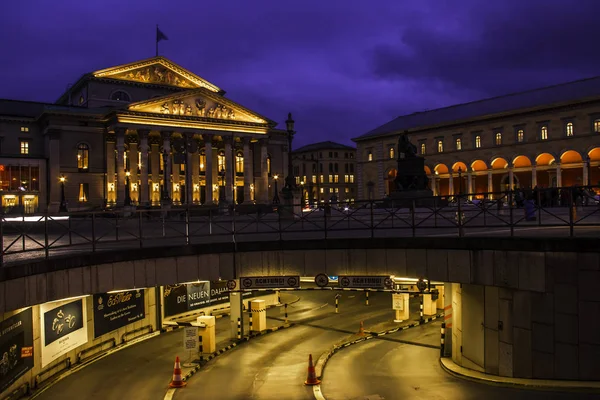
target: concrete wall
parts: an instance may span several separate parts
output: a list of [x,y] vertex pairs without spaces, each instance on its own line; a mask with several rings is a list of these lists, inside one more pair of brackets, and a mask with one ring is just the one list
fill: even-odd
[[[95,345],[109,339],[114,338],[117,344],[121,343],[123,334],[151,324],[154,330],[156,330],[155,288],[148,288],[145,292],[145,318],[94,339],[94,329],[93,310],[94,304],[92,300],[92,296],[87,296],[85,301],[87,313],[87,330],[88,342],[85,344],[59,357],[50,364],[43,368],[44,371],[51,370],[57,370],[59,365],[64,365],[64,361],[69,357],[72,363],[76,363],[78,353]],[[42,371],[41,353],[42,343],[42,339],[40,321],[41,316],[39,304],[32,307],[33,327],[33,347],[34,367],[18,379],[8,388],[2,393],[9,393],[28,381],[32,388],[35,381],[35,376]],[[1,320],[5,320],[21,310],[0,314]],[[108,343],[103,349],[109,349]]]

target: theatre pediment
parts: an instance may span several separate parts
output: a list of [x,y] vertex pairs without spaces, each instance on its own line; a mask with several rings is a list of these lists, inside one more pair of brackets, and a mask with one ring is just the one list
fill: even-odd
[[213,92],[220,92],[221,89],[163,57],[154,57],[154,58],[97,71],[93,73],[94,77],[99,78],[108,78],[143,83],[166,85],[190,89],[203,87]]
[[128,108],[131,111],[180,116],[206,118],[221,120],[239,121],[257,123],[263,124],[268,122],[265,118],[224,97],[209,92],[205,89],[198,89],[173,95],[165,96],[141,102],[130,104]]

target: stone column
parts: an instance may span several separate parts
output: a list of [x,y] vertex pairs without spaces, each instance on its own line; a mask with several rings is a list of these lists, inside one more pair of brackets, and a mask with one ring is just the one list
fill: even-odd
[[169,203],[172,198],[172,190],[171,177],[172,165],[171,148],[170,139],[171,131],[160,131],[163,139],[163,166],[164,172],[163,177],[165,178],[163,184],[164,190],[168,195],[168,200],[161,198],[165,203]]
[[116,193],[115,170],[115,153],[116,149],[115,142],[115,138],[114,134],[107,134],[105,146],[106,146],[106,161],[105,159],[106,167],[106,199],[107,205],[116,205]]
[[225,202],[233,202],[233,190],[235,189],[234,182],[235,170],[234,172],[235,164],[235,157],[233,157],[233,136],[225,136],[224,139],[225,165],[225,179],[224,198]]
[[199,158],[200,146],[198,142],[197,138],[192,135],[191,140],[193,143],[192,149],[195,150],[191,154],[190,172],[191,176],[191,193],[192,195],[190,204],[200,204],[200,187],[199,166],[200,162]]
[[48,210],[52,212],[56,212],[59,210],[61,199],[61,190],[60,179],[61,175],[60,168],[60,140],[61,132],[57,129],[49,129],[47,133],[48,137],[48,146],[49,164],[48,168],[49,180],[49,185],[50,195],[48,201]]
[[175,153],[177,145],[173,150],[173,155],[171,158],[172,164],[171,162],[172,168],[172,182],[171,186],[172,194],[172,199],[174,204],[179,204],[183,203],[183,199],[181,198],[180,177],[180,164],[174,162],[176,161]]
[[194,169],[193,167],[194,155],[197,160],[197,143],[194,142],[193,134],[189,133],[186,136],[186,163],[185,170],[186,200],[185,198],[186,205],[191,205],[193,202],[193,195],[194,191],[192,175]]
[[586,156],[583,162],[582,171],[582,185],[585,186],[589,185],[589,158]]
[[514,187],[514,176],[513,169],[514,168],[510,167],[508,169],[508,174],[509,190],[511,190],[512,191]]
[[494,191],[493,188],[493,177],[492,170],[488,170],[488,176],[487,174],[488,180],[488,187],[487,191],[489,192],[488,197],[490,200],[493,199],[493,195],[492,192]]
[[140,143],[141,158],[140,177],[139,197],[140,205],[146,206],[149,205],[149,189],[148,166],[149,162],[148,151],[149,153],[148,136],[150,131],[146,129],[139,129],[138,132]]
[[203,136],[205,147],[205,155],[206,159],[205,172],[205,204],[210,205],[214,204],[213,175],[213,159],[212,136],[203,134]]
[[474,190],[473,187],[472,170],[469,168],[467,171],[467,189],[469,201],[470,200],[474,199],[472,195]]
[[243,146],[244,168],[244,203],[252,203],[254,202],[251,196],[251,186],[253,183],[252,155],[250,149],[250,138],[243,138]]
[[531,187],[534,188],[537,186],[537,167],[534,163],[532,166],[532,170]]
[[429,177],[430,185],[430,189],[431,189],[434,196],[435,196],[439,195],[437,194],[436,181],[435,183],[436,179],[435,174],[433,174]]
[[129,168],[128,170],[130,174],[129,184],[130,198],[133,204],[137,204],[139,201],[138,170],[138,149],[137,138],[133,137],[129,134],[128,141],[128,145],[127,156],[129,160]]
[[562,187],[562,180],[561,169],[561,165],[560,163],[556,163],[556,184],[558,188]]
[[151,200],[151,204],[154,205],[160,204],[161,193],[160,192],[160,182],[161,178],[160,171],[160,142],[153,139],[153,143],[151,145],[151,153],[150,160],[152,173]]
[[448,195],[454,195],[454,190],[453,177],[453,173],[451,172],[450,171],[449,176],[448,191]]
[[125,198],[125,188],[126,180],[125,176],[124,155],[124,146],[125,140],[126,128],[115,128],[116,135],[117,147],[117,163],[116,161],[117,175],[116,189],[117,195],[116,202],[118,206],[123,206]]
[[[268,152],[267,145],[268,143],[266,139],[261,139],[259,143],[260,143],[260,159],[261,175],[259,189],[257,198],[259,203],[265,204],[269,204],[269,191],[268,168],[267,162],[268,156]],[[255,191],[257,190],[255,187]]]

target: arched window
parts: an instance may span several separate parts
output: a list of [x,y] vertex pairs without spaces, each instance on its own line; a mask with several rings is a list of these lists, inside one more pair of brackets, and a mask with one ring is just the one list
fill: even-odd
[[269,154],[267,154],[267,170],[269,177],[271,174],[271,155]]
[[497,145],[501,145],[502,143],[502,134],[498,132],[498,133],[495,134],[495,144]]
[[479,135],[478,134],[475,138],[475,147],[477,148],[481,148],[481,136]]
[[566,136],[570,137],[573,136],[574,132],[573,122],[568,122],[566,125]]
[[519,129],[517,132],[517,141],[520,143],[524,141],[524,131],[523,129]]
[[443,146],[443,142],[440,138],[440,140],[438,140],[437,145],[437,149],[438,153],[442,153],[444,150]]
[[427,154],[426,153],[426,145],[425,143],[421,143],[420,149],[421,151],[421,155]]
[[394,159],[394,147],[390,147],[389,150],[389,157],[390,159]]
[[225,171],[226,169],[225,155],[225,151],[224,150],[220,150],[218,153],[217,159],[218,163],[218,172],[221,173],[221,171]]
[[128,102],[131,101],[129,94],[123,91],[115,91],[111,96],[111,100]]
[[77,148],[77,163],[79,171],[87,171],[89,167],[89,147],[88,145],[84,143],[80,143]]
[[205,150],[201,150],[199,154],[199,164],[200,172],[201,174],[205,174],[206,170],[206,157]]
[[599,133],[600,133],[600,119],[596,119],[595,121],[594,119],[594,132]]
[[368,161],[372,161],[373,159],[373,155],[371,151],[368,151],[367,157]]
[[236,174],[238,174],[240,175],[244,173],[244,157],[242,152],[241,151],[236,153],[236,158],[235,162],[236,166]]
[[547,140],[548,138],[548,130],[547,126],[542,126],[540,132],[540,136],[541,140]]

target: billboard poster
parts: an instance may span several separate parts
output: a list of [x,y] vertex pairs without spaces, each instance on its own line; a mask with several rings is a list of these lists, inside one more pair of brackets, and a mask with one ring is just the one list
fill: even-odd
[[124,291],[113,293],[93,294],[93,302],[94,338],[98,337],[142,319],[145,318],[145,312],[144,289]]
[[33,367],[33,340],[32,317],[32,308],[27,309],[0,322],[0,392],[4,391],[22,375]]
[[42,347],[41,356],[43,368],[62,355],[88,342],[86,314],[85,297],[72,301],[47,303],[40,305],[41,323]]

